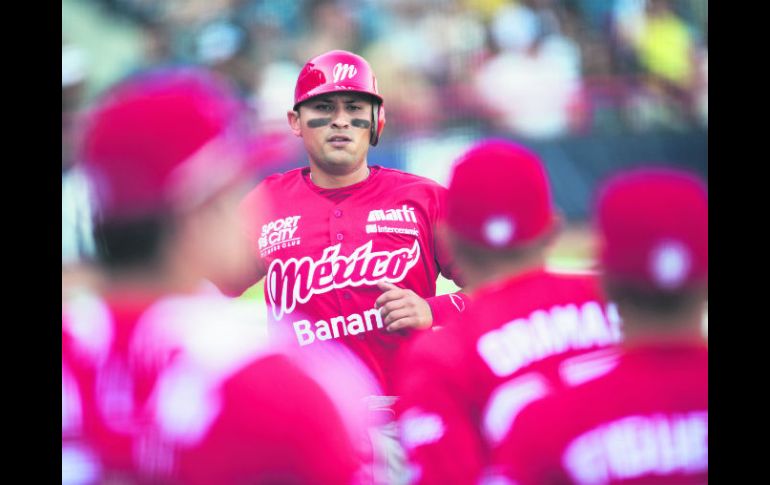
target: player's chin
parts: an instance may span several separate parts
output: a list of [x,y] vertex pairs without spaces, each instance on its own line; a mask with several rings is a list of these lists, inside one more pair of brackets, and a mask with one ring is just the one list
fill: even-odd
[[324,157],[324,165],[327,172],[338,174],[343,174],[348,173],[352,170],[354,170],[357,165],[357,159],[352,153],[343,153],[335,152],[333,153],[328,153],[326,157]]

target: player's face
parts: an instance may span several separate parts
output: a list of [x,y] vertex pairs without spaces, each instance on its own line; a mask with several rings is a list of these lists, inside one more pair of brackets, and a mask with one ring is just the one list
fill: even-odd
[[353,171],[365,163],[369,145],[372,114],[372,104],[368,96],[356,93],[320,95],[302,104],[297,112],[289,111],[289,122],[295,135],[302,137],[311,162],[326,173],[337,175],[343,175]]

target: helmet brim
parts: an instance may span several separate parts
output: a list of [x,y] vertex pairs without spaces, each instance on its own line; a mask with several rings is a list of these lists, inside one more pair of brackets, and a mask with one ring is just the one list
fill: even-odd
[[330,94],[357,93],[370,96],[379,103],[383,105],[383,98],[379,95],[371,92],[367,87],[355,84],[338,84],[336,85],[326,85],[310,91],[301,99],[296,102],[293,107],[293,110],[296,111],[300,105],[312,99],[325,94]]

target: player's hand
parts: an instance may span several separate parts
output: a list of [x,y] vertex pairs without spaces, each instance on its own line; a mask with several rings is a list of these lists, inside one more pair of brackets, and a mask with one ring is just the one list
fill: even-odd
[[430,307],[426,300],[417,295],[414,291],[400,288],[389,282],[378,282],[377,286],[383,292],[375,302],[375,308],[380,309],[384,324],[388,332],[410,328],[419,329],[426,329],[431,327],[433,319]]

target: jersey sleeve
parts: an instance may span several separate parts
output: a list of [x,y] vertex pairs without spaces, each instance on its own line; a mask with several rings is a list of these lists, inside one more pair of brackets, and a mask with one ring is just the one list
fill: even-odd
[[445,325],[450,321],[459,317],[465,310],[470,301],[470,297],[463,292],[459,291],[454,293],[439,295],[427,298],[426,300],[431,310],[433,321],[433,326],[441,326]]
[[264,212],[269,209],[266,191],[263,185],[259,185],[243,198],[239,207],[239,216],[242,228],[250,246],[253,250],[248,268],[244,268],[238,278],[228,281],[211,280],[223,294],[232,297],[238,297],[264,277],[267,271],[264,261],[259,252],[260,221],[262,220]]
[[408,456],[410,483],[422,484],[473,483],[482,465],[481,441],[473,422],[465,398],[467,391],[455,367],[462,361],[459,349],[450,347],[452,340],[441,334],[448,331],[444,329],[437,333],[424,334],[414,342],[414,346],[407,350],[400,361],[397,382],[397,390],[400,397],[396,407],[401,442]]

